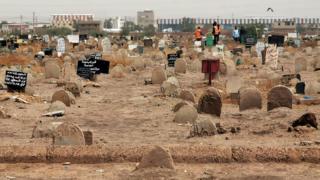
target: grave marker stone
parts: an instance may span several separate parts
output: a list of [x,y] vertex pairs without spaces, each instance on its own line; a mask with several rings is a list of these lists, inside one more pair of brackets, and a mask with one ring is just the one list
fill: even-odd
[[57,127],[55,131],[54,141],[53,144],[56,145],[85,145],[85,140],[84,135],[81,129],[76,125],[72,123],[66,122]]
[[7,69],[5,76],[5,83],[10,91],[24,91],[26,87],[27,83],[27,73],[15,71],[8,71]]
[[220,117],[221,113],[222,103],[221,96],[217,89],[213,88],[209,88],[209,89],[205,91],[203,95],[200,97],[198,105],[198,111],[201,112],[209,114],[212,114],[217,116]]
[[169,54],[167,55],[168,65],[170,67],[174,67],[175,65],[176,60],[178,59],[178,55],[176,54]]
[[258,89],[254,88],[247,88],[239,91],[239,97],[240,95],[239,103],[239,107],[240,111],[244,111],[245,110],[257,108],[258,109],[262,109],[262,98],[261,93]]
[[292,101],[293,97],[292,92],[286,87],[281,85],[273,88],[269,91],[268,96],[267,110],[270,111],[276,108],[283,107],[287,107],[291,109],[292,109]]

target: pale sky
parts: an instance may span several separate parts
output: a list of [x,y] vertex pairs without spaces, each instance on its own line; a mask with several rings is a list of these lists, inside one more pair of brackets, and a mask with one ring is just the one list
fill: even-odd
[[[32,12],[35,12],[38,17],[39,21],[49,21],[50,15],[55,14],[69,14],[73,13],[94,14],[96,19],[102,19],[106,17],[121,16],[129,16],[136,17],[136,12],[139,10],[149,9],[154,10],[156,18],[169,18],[192,17],[215,18],[219,16],[220,18],[243,17],[259,16],[294,17],[320,17],[320,0],[0,0],[0,20],[6,19],[10,21],[18,21],[18,16],[23,15],[25,21],[32,21]],[[266,12],[268,7],[272,7],[275,11],[274,13]]]

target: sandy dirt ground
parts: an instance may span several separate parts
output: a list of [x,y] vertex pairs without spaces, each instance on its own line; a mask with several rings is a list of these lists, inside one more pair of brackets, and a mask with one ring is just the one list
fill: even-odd
[[93,164],[79,165],[73,164],[69,165],[57,164],[0,164],[0,179],[35,180],[45,179],[51,180],[92,179],[132,179],[136,180],[147,179],[198,179],[211,177],[211,179],[236,180],[288,180],[300,180],[305,179],[312,180],[316,180],[320,178],[320,165],[316,164],[293,164],[271,163],[262,164],[258,163],[246,164],[175,164],[175,170],[169,170],[156,168],[139,170],[135,170],[136,165],[131,163],[122,163],[120,164]]

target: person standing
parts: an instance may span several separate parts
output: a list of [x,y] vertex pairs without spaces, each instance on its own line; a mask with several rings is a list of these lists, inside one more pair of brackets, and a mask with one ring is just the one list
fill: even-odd
[[237,29],[237,25],[233,31],[233,34],[232,35],[235,42],[241,41],[240,40],[240,32],[238,28]]
[[203,35],[202,31],[200,27],[197,27],[197,28],[194,34],[195,36],[196,41],[202,41],[202,35]]
[[219,40],[219,37],[221,33],[220,24],[217,24],[217,22],[214,22],[213,25],[213,29],[214,41],[214,45],[218,44]]

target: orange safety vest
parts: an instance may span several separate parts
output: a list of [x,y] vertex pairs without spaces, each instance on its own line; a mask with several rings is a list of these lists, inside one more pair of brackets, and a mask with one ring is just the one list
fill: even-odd
[[198,28],[195,32],[195,37],[198,38],[196,39],[201,38],[201,30],[198,30]]
[[219,35],[221,32],[221,28],[218,28],[218,26],[213,27],[215,28],[215,35]]

